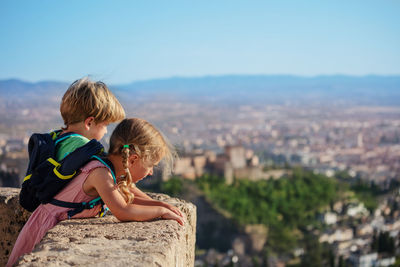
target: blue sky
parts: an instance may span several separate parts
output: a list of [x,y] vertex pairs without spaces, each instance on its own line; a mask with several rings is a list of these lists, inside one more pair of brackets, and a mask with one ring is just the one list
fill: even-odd
[[127,83],[132,81],[177,76],[196,76],[238,74],[288,74],[308,76],[340,74],[357,75],[400,75],[400,1],[393,0],[375,1],[251,1],[224,1],[151,1],[61,1],[1,0],[0,5],[0,79],[17,78],[29,81],[56,80],[69,82],[86,75],[112,83]]

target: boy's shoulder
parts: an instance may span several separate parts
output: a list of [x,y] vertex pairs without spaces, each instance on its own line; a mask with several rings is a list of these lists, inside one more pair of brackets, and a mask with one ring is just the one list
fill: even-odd
[[83,146],[87,144],[90,140],[87,138],[81,135],[77,134],[71,134],[67,136],[69,137],[64,139],[63,140],[63,136],[57,139],[61,142],[56,142],[57,146],[56,152],[56,156],[57,160],[61,160],[67,156],[68,154],[72,152],[78,148]]

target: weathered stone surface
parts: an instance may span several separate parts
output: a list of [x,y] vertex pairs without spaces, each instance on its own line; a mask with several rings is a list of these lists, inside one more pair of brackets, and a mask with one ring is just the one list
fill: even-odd
[[112,214],[103,218],[80,219],[63,221],[48,232],[41,242],[35,248],[33,252],[20,258],[17,266],[69,266],[73,265],[84,266],[194,266],[194,255],[196,220],[196,208],[193,204],[161,194],[152,194],[153,198],[160,199],[180,208],[186,218],[185,226],[180,226],[177,222],[169,220],[157,220],[149,222],[119,222]]
[[30,213],[24,210],[19,204],[19,199],[18,197],[20,189],[14,188],[0,187],[0,266],[5,266],[6,263],[11,252],[19,232],[29,217]]

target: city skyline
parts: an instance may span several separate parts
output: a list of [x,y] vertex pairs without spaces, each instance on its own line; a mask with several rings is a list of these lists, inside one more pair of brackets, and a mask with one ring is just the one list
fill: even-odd
[[194,77],[239,74],[252,75],[265,74],[270,75],[283,74],[303,76],[335,75],[339,74],[360,76],[371,75],[400,75],[400,36],[398,28],[400,4],[395,1],[363,1],[322,3],[315,1],[296,3],[286,1],[277,3],[254,1],[248,2],[228,1],[189,3],[181,1],[134,3],[123,2],[109,3],[105,1],[65,2],[54,3],[50,1],[38,2],[21,1],[17,3],[6,1],[1,3],[0,32],[3,38],[0,47],[0,80],[15,78],[33,82],[44,80],[55,80],[69,82],[86,75],[115,84],[129,83],[135,81],[174,77]]

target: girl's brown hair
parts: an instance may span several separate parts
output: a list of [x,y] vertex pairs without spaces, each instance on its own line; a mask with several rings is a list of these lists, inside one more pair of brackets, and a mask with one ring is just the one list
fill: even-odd
[[135,185],[132,180],[131,174],[128,167],[128,159],[130,155],[135,154],[141,159],[143,164],[147,164],[152,165],[157,162],[161,161],[164,172],[170,172],[176,153],[168,141],[159,130],[158,130],[151,124],[143,119],[135,118],[128,118],[130,119],[125,119],[118,124],[111,135],[110,142],[109,154],[122,156],[122,161],[125,172],[125,177],[118,182],[118,186],[127,203],[131,203],[134,197],[132,192],[130,191]]

